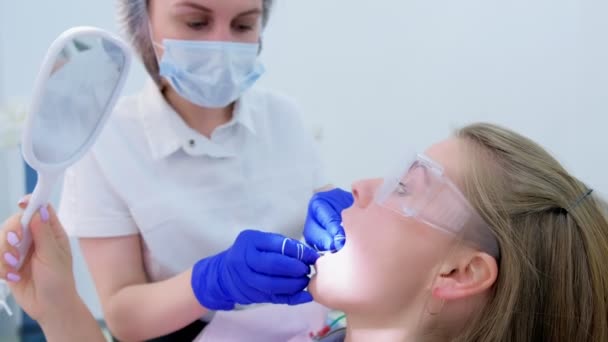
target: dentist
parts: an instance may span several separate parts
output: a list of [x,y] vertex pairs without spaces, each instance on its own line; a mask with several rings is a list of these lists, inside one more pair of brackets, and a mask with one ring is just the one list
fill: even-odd
[[[311,195],[329,186],[311,136],[303,127],[298,109],[288,97],[254,85],[265,69],[257,58],[261,48],[261,33],[268,20],[273,0],[119,0],[120,20],[152,80],[140,93],[121,100],[94,147],[85,157],[66,172],[59,216],[67,232],[78,237],[83,254],[94,281],[108,327],[117,339],[126,341],[141,340],[177,341],[190,340],[197,336],[216,310],[233,310],[252,303],[300,304],[313,300],[307,291],[309,266],[315,262],[318,253],[298,241],[306,220],[305,236],[317,249],[335,249],[334,238],[342,239],[339,224],[341,207],[349,206],[349,193],[332,189],[311,202],[307,220],[306,209]],[[345,200],[335,206],[335,193]]]

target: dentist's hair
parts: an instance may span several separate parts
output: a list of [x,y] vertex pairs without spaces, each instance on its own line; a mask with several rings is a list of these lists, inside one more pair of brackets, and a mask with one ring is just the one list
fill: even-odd
[[[130,41],[134,49],[141,59],[148,73],[157,84],[161,87],[161,81],[159,73],[159,68],[149,31],[148,0],[118,0],[118,21],[122,30]],[[274,0],[261,0],[263,5],[262,20],[263,27],[265,27],[268,21]]]
[[456,137],[465,140],[470,169],[464,172],[464,192],[473,205],[492,228],[500,246],[499,273],[492,298],[455,341],[608,341],[608,212],[606,204],[582,182],[571,175],[548,153],[536,143],[514,132],[494,125],[481,123],[464,127],[456,132]]

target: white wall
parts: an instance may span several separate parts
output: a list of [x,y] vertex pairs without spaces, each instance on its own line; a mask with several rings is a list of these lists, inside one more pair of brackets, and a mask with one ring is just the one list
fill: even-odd
[[339,184],[346,186],[353,179],[378,173],[403,146],[414,145],[421,147],[446,136],[451,128],[475,120],[487,120],[507,125],[533,138],[555,153],[572,171],[597,189],[608,193],[608,157],[603,146],[608,117],[608,50],[606,42],[608,27],[602,14],[608,13],[608,2],[600,0],[450,0],[313,1],[281,1],[267,36],[266,60],[270,70],[264,82],[286,90],[301,101],[311,122],[321,123],[325,130],[323,147],[331,173]]
[[[322,151],[335,184],[346,187],[356,178],[379,175],[407,145],[420,149],[446,136],[452,128],[476,120],[486,120],[506,125],[529,136],[547,147],[574,173],[600,192],[608,195],[608,158],[605,132],[608,126],[608,23],[604,18],[608,10],[608,2],[604,0],[387,0],[365,1],[339,0],[309,0],[305,1],[279,1],[265,35],[263,56],[268,72],[261,83],[283,90],[297,98],[305,111],[307,125],[323,129]],[[27,96],[46,48],[55,36],[68,27],[82,24],[99,26],[116,32],[113,1],[95,1],[62,0],[38,2],[30,1],[3,2],[0,14],[0,85],[8,96]],[[126,89],[127,94],[138,88],[144,78],[142,68],[137,66]],[[91,290],[84,289],[92,305],[96,305]],[[78,270],[81,283],[86,283],[86,274]]]

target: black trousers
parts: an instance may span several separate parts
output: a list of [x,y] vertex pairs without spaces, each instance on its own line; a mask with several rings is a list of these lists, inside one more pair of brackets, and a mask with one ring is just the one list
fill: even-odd
[[[208,323],[198,320],[181,329],[177,331],[167,335],[147,341],[150,342],[190,342],[194,340],[201,332]],[[113,337],[113,342],[120,342],[120,341]]]

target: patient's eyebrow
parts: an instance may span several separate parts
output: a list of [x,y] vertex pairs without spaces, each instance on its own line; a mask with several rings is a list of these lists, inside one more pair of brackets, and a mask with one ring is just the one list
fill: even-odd
[[[418,161],[415,161],[409,168],[404,176],[407,179],[416,183],[417,184],[422,183],[427,186],[431,184],[431,178],[429,175],[428,167]],[[403,185],[407,186],[406,181]]]

